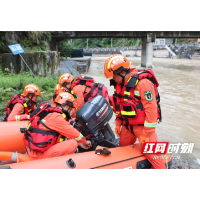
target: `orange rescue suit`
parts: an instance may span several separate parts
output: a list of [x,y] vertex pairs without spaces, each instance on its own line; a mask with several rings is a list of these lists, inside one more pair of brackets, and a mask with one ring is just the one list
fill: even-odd
[[7,109],[6,107],[7,113],[5,119],[5,121],[17,121],[28,120],[29,118],[29,114],[31,114],[35,109],[35,103],[29,100],[28,101],[26,100],[24,95],[16,94],[11,98],[11,99],[9,103],[8,104]]
[[[62,142],[56,144],[51,147],[46,151],[43,153],[32,151],[31,152],[28,146],[26,146],[28,154],[29,155],[31,159],[42,159],[46,158],[55,157],[63,155],[73,154],[76,150],[78,145],[77,142],[80,143],[85,143],[86,141],[85,137],[80,137],[80,132],[73,128],[70,123],[65,120],[61,114],[53,112],[53,113],[48,114],[47,116],[43,118],[44,124],[52,130],[53,130],[68,138],[68,139]],[[47,131],[50,129],[48,129],[41,124],[39,124],[39,128],[43,130]]]
[[[157,110],[158,110],[155,92],[154,89],[154,84],[150,81],[147,79],[143,79],[139,81],[134,90],[138,92],[137,93],[142,98],[139,100],[137,99],[139,103],[141,102],[145,111],[145,120],[144,125],[133,125],[129,124],[128,126],[123,125],[119,134],[120,138],[119,143],[120,146],[124,146],[133,144],[135,143],[137,138],[139,138],[139,142],[141,146],[142,146],[144,142],[157,142],[157,135],[155,131],[155,129],[157,122]],[[167,169],[165,165],[161,159],[154,159],[154,155],[152,154],[145,154],[146,158],[151,162],[153,168]],[[136,68],[132,68],[131,71],[130,76],[125,79],[125,83],[135,74],[139,72]],[[120,127],[122,123],[120,119],[117,118],[115,122],[117,127]],[[151,97],[149,101],[146,94],[147,91],[151,91]]]

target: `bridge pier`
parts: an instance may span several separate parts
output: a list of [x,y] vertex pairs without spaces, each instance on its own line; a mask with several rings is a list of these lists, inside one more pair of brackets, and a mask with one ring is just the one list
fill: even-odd
[[148,32],[147,37],[143,38],[141,38],[142,42],[142,46],[141,59],[141,67],[150,68],[152,68],[153,62],[153,43],[155,40],[155,34],[149,33]]

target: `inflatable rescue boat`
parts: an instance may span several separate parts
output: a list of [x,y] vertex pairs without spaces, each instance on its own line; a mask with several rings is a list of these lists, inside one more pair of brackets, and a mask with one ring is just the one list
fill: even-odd
[[[146,159],[144,155],[141,155],[141,148],[136,144],[130,146],[111,148],[106,149],[103,147],[97,148],[97,150],[93,151],[68,155],[58,157],[35,160],[4,165],[0,165],[0,169],[147,169],[151,168],[150,162]],[[170,163],[165,164],[169,167]],[[104,150],[106,150],[105,152],[104,154]]]
[[20,122],[0,122],[0,151],[5,151],[16,152],[16,151],[19,153],[26,153],[25,145],[24,144],[23,139],[23,135],[20,131],[20,128],[26,128],[28,124],[28,121],[22,121]]
[[[83,135],[91,140],[92,146],[88,151],[80,148],[78,150],[79,153],[57,157],[37,160],[31,160],[28,155],[24,155],[26,152],[25,146],[23,140],[23,133],[19,131],[27,127],[28,123],[27,121],[21,122],[0,122],[0,169],[39,169],[118,169],[122,168],[139,169],[144,169],[151,168],[151,163],[141,153],[141,148],[136,144],[119,148],[118,141],[108,123],[113,114],[112,109],[104,97],[99,95],[86,103],[77,113],[76,120],[76,124],[73,124],[74,128],[79,123]],[[170,168],[170,158],[162,161]],[[10,162],[6,165],[4,161]]]

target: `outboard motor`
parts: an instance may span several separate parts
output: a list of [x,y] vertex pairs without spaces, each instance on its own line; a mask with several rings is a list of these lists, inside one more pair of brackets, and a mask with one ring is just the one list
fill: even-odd
[[93,98],[83,105],[79,110],[76,115],[76,121],[82,126],[83,130],[82,132],[86,139],[90,139],[92,143],[93,147],[92,149],[95,149],[97,145],[108,147],[114,147],[118,146],[118,139],[115,138],[115,135],[110,127],[108,123],[111,118],[112,118],[113,112],[112,108],[111,107],[107,101],[103,96],[100,95]]

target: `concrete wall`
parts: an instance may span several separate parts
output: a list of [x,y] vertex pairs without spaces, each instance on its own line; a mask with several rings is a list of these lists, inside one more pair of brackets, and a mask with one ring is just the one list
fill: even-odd
[[61,74],[64,73],[69,73],[73,75],[73,76],[77,76],[81,74],[78,72],[77,65],[77,61],[72,61],[62,60],[61,62],[60,60]]
[[[153,57],[160,58],[165,58],[169,57],[169,54],[167,50],[165,49],[154,49],[153,52]],[[126,51],[121,51],[121,54],[128,57],[128,56],[132,56],[131,57],[137,56],[141,57],[141,50],[133,50],[135,51],[131,50],[124,50]]]
[[[56,74],[58,74],[60,70],[60,53],[55,51],[51,51],[47,52],[41,51],[43,52],[39,52],[25,53],[21,54],[24,59],[35,75],[46,76]],[[10,53],[8,53],[2,55],[2,66],[3,72],[6,68],[10,69],[11,73],[19,73],[21,69],[24,71],[30,71],[19,55],[14,55]]]
[[[111,48],[92,48],[84,49],[84,52],[90,52],[94,55],[98,54],[99,55],[103,55],[108,54],[113,55],[111,54],[119,53],[123,55],[128,57],[129,56],[133,57],[134,56],[141,56],[141,47],[115,47]],[[200,59],[200,44],[194,43],[190,44],[184,44],[170,45],[170,47],[172,50],[177,56],[177,58],[198,59]],[[157,45],[153,46],[153,56],[155,57],[162,58],[169,57],[169,53],[166,49],[165,45],[155,46]]]
[[120,53],[120,48],[89,48],[87,49],[83,49],[84,53],[87,52],[92,52],[92,54],[116,54]]

